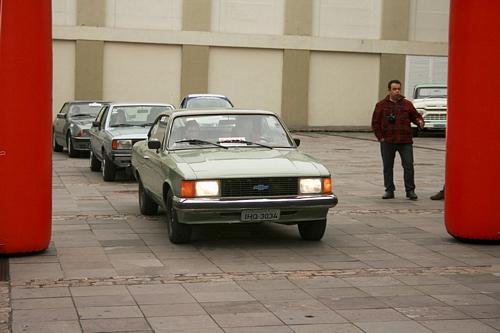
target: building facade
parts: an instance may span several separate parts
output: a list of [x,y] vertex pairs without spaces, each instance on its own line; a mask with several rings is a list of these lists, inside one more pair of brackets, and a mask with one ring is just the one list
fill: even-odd
[[385,94],[387,81],[395,77],[405,82],[409,56],[446,57],[448,48],[448,30],[449,0],[141,0],[53,0],[54,114],[64,101],[74,99],[99,99],[119,101],[158,101],[178,105],[182,96],[188,93],[217,93],[227,95],[236,106],[272,110],[281,116],[291,128],[368,129],[374,104]]

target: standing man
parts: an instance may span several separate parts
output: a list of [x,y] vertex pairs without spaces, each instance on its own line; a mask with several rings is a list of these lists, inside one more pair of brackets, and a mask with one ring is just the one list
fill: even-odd
[[401,159],[404,172],[404,180],[406,193],[406,197],[411,200],[419,199],[415,193],[413,157],[413,145],[410,123],[415,123],[421,130],[424,126],[424,121],[422,117],[416,110],[411,102],[401,95],[401,82],[397,80],[391,80],[388,84],[388,95],[382,100],[377,103],[372,118],[372,128],[380,144],[383,164],[383,168],[385,192],[381,199],[390,199],[394,198],[395,185],[393,179],[393,170],[395,153],[398,152]]

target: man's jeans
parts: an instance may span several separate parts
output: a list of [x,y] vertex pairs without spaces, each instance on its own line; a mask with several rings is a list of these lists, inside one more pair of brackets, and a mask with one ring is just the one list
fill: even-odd
[[396,151],[399,152],[404,173],[405,192],[414,191],[415,187],[414,179],[413,154],[413,148],[412,144],[394,144],[382,142],[380,144],[383,163],[384,185],[386,191],[393,192],[395,189],[393,178],[393,170]]

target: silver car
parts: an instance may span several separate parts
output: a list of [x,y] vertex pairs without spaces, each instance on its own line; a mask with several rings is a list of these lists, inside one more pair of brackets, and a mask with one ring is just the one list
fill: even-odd
[[92,122],[96,117],[98,113],[104,105],[108,104],[111,102],[91,101],[70,101],[65,103],[57,114],[52,126],[52,149],[56,152],[62,152],[66,147],[69,157],[77,157],[81,152],[85,152],[89,151],[89,144],[90,144],[88,132]]
[[149,103],[111,103],[101,109],[90,129],[90,169],[93,171],[102,171],[104,181],[114,181],[117,169],[126,168],[131,167],[131,159],[132,147],[135,143],[146,139],[148,131],[158,115],[165,111],[175,109],[171,104]]

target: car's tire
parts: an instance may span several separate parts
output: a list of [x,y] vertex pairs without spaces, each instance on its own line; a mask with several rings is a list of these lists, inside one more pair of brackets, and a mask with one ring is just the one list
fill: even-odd
[[91,171],[95,171],[96,172],[101,170],[101,161],[99,161],[91,149],[89,154],[90,168]]
[[63,146],[58,144],[55,137],[55,133],[53,131],[52,133],[52,148],[54,152],[62,152],[63,150]]
[[116,167],[112,160],[111,161],[103,150],[103,158],[101,164],[101,168],[104,181],[114,181],[115,179],[116,171]]
[[166,198],[166,215],[167,229],[169,238],[172,243],[176,244],[189,243],[191,236],[191,226],[187,224],[183,224],[178,222],[177,214],[173,206],[173,194],[170,189]]
[[139,178],[138,183],[138,188],[139,206],[141,214],[146,215],[153,215],[157,214],[158,209],[158,205],[151,197],[147,192],[144,187],[141,180]]
[[70,134],[68,132],[67,139],[67,146],[68,156],[71,157],[76,157],[78,156],[78,152],[74,149],[73,142]]
[[413,138],[414,137],[418,137],[420,133],[418,132],[420,132],[418,128],[414,127],[411,128]]
[[317,241],[321,240],[325,232],[327,222],[325,218],[325,220],[318,221],[302,222],[298,224],[298,228],[300,235],[303,240],[313,241]]

